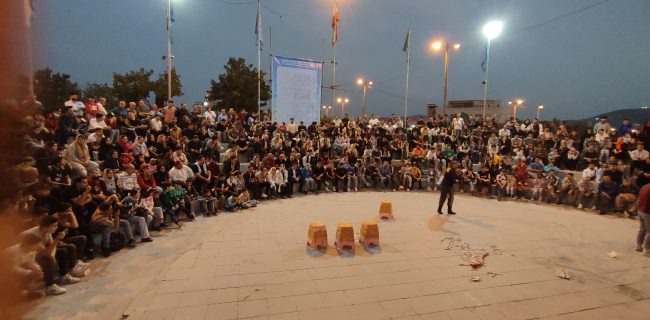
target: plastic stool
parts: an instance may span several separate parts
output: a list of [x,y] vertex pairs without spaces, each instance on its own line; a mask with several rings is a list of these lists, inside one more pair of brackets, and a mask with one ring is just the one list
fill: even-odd
[[308,234],[307,245],[311,247],[312,249],[316,250],[320,247],[325,249],[328,245],[326,225],[320,222],[315,222],[310,224],[308,230]]
[[392,203],[390,201],[384,200],[386,201],[382,201],[382,202],[379,209],[379,215],[381,219],[393,219],[392,207]]
[[379,245],[379,231],[377,222],[373,221],[364,221],[361,226],[359,240],[361,244],[369,246],[375,246]]
[[336,240],[335,245],[338,250],[343,250],[344,247],[348,247],[352,250],[354,250],[355,246],[353,226],[350,224],[338,224],[337,229]]

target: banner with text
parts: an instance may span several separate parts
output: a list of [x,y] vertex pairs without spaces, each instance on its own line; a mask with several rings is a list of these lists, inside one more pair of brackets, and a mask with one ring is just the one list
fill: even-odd
[[322,75],[323,63],[319,61],[295,58],[277,56],[273,56],[272,63],[273,74],[272,81],[272,117],[273,121],[289,123],[289,118],[294,118],[296,123],[303,121],[307,126],[313,122],[319,122],[320,118],[320,112]]

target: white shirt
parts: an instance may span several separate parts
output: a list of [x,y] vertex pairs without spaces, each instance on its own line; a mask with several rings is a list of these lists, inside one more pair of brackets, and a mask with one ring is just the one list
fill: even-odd
[[172,181],[180,181],[184,182],[193,177],[194,177],[194,173],[191,168],[185,165],[183,165],[181,169],[177,169],[176,166],[169,170],[168,174],[169,176]]
[[96,128],[100,128],[103,129],[108,127],[108,126],[103,120],[101,121],[96,121],[98,120],[94,117],[89,120],[89,130],[92,130]]
[[76,116],[83,116],[85,110],[85,106],[82,102],[78,101],[75,101],[69,100],[64,103],[65,106],[69,106],[72,107],[73,114]]
[[161,121],[156,118],[152,118],[150,122],[152,127],[154,131],[161,131],[162,129],[162,121]]
[[630,156],[632,160],[642,160],[640,161],[647,160],[650,156],[650,154],[648,150],[640,150],[636,149],[630,152]]
[[137,181],[137,175],[134,173],[130,175],[125,172],[122,172],[117,176],[118,186],[121,190],[135,190],[140,188]]
[[373,118],[369,120],[369,124],[372,126],[379,124],[379,119],[375,118]]

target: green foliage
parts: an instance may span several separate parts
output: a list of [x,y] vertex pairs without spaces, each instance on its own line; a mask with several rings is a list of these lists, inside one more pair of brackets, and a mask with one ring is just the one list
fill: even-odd
[[38,100],[42,103],[44,110],[49,111],[53,111],[58,109],[63,106],[64,102],[68,100],[70,91],[78,93],[80,91],[78,85],[70,80],[70,75],[66,74],[54,73],[50,68],[34,71],[33,85],[36,98]]
[[140,99],[147,98],[154,87],[154,83],[149,79],[153,73],[153,69],[146,70],[143,68],[138,69],[140,70],[129,71],[124,74],[120,74],[115,72],[113,74],[113,92],[117,99],[127,101],[136,101]]
[[113,107],[117,106],[117,101],[114,96],[113,92],[113,88],[107,84],[87,83],[83,93],[84,100],[89,96],[93,96],[98,99],[102,97],[106,98],[108,106]]
[[[153,83],[153,89],[155,96],[155,103],[161,107],[166,105],[168,80],[167,69],[165,72],[160,74],[158,79]],[[182,91],[182,85],[180,77],[177,73],[175,68],[172,68],[172,97],[182,96],[184,94]]]
[[[257,69],[252,65],[247,65],[243,58],[238,58],[230,57],[227,63],[224,67],[225,73],[218,75],[218,81],[213,80],[209,81],[211,86],[208,95],[209,100],[221,100],[218,107],[232,107],[238,109],[242,108],[250,112],[258,112],[257,99]],[[271,96],[271,92],[269,84],[264,79],[265,74],[262,70],[261,75],[261,101],[268,101]]]

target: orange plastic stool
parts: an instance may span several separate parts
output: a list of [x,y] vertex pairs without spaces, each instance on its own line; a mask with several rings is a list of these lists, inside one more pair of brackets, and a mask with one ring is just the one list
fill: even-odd
[[320,247],[325,249],[328,245],[326,225],[320,222],[315,222],[310,224],[308,230],[308,234],[307,245],[311,247],[312,249],[316,250]]
[[393,219],[392,204],[390,201],[384,200],[381,204],[379,210],[379,215],[381,219]]
[[346,247],[348,247],[354,251],[355,245],[353,226],[350,224],[338,224],[337,229],[336,240],[335,245],[338,250],[342,250]]
[[360,231],[359,242],[364,245],[371,246],[375,246],[379,245],[379,231],[377,222],[373,221],[363,221]]

